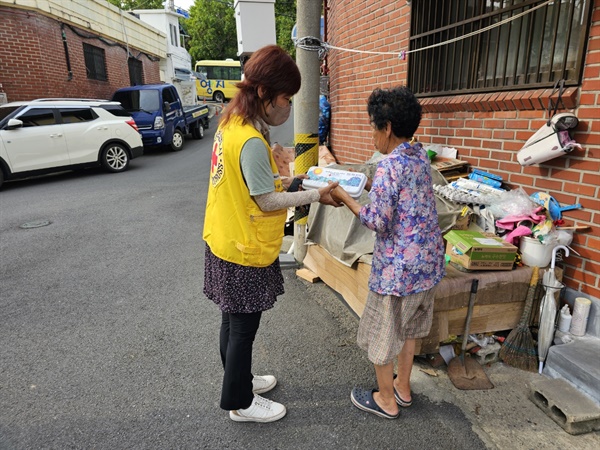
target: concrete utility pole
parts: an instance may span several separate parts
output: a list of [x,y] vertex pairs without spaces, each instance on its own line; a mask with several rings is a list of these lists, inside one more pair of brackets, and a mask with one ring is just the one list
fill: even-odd
[[[294,105],[295,161],[294,165],[296,174],[306,173],[310,167],[318,164],[318,130],[319,108],[320,78],[320,66],[317,52],[296,48],[296,60],[302,76],[302,85],[300,91],[293,97]],[[297,0],[297,37],[320,37],[320,21],[322,5],[322,0]],[[295,210],[294,249],[294,257],[296,261],[302,262],[306,255],[306,227],[308,215],[308,207],[300,207]]]

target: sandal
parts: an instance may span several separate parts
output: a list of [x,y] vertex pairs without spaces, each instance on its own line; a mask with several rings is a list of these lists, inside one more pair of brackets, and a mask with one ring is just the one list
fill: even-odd
[[393,415],[386,412],[378,406],[373,397],[373,393],[378,391],[377,389],[369,390],[356,387],[351,391],[351,401],[356,407],[362,410],[376,415],[383,418],[390,419],[395,419],[399,417],[400,413]]
[[[412,399],[409,401],[403,400],[398,393],[394,387],[394,393],[395,399],[398,405],[402,407],[410,407],[412,404]],[[397,375],[395,373],[393,378],[396,379]]]
[[398,405],[402,407],[410,407],[412,404],[412,400],[410,401],[406,401],[401,398],[395,388],[394,389],[394,393],[395,399]]

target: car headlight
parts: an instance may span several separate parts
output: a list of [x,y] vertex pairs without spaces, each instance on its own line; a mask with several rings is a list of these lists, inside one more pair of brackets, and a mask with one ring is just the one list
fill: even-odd
[[154,125],[153,128],[156,129],[161,129],[165,128],[165,125],[164,120],[162,116],[157,116],[154,121]]

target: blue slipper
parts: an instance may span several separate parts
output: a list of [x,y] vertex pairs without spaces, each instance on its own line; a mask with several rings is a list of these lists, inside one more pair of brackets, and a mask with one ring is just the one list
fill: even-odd
[[387,419],[394,419],[398,418],[400,414],[399,412],[395,415],[389,414],[380,408],[377,404],[373,398],[373,393],[378,392],[376,389],[370,390],[354,387],[351,393],[351,400],[354,405],[358,408],[366,412],[368,412]]
[[394,393],[395,399],[398,405],[402,407],[410,407],[412,404],[412,400],[410,401],[406,401],[401,398],[395,388],[394,389]]
[[[394,393],[395,399],[398,405],[402,407],[410,407],[412,404],[412,400],[410,401],[406,401],[402,399],[394,387]],[[395,373],[393,378],[395,379],[397,376]]]

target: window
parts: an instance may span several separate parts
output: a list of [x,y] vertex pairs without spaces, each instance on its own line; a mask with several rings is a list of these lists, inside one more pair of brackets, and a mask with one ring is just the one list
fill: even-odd
[[207,66],[205,67],[197,67],[198,70],[206,76],[206,78],[216,80],[241,80],[241,67],[211,66]]
[[[484,32],[440,46],[409,54],[409,87],[420,97],[462,93],[491,92],[521,88],[552,87],[557,80],[564,79],[567,86],[579,85],[581,79],[584,53],[589,25],[592,0],[556,0],[547,4],[547,0],[437,0],[433,2],[426,0],[413,0],[411,10],[411,27],[410,50],[422,48],[464,36],[481,29],[506,21],[501,25]],[[536,7],[541,7],[510,21],[515,16]]]
[[170,33],[171,45],[177,47],[178,45],[178,39],[177,35],[178,31],[176,26],[172,24],[170,24]]
[[47,108],[32,108],[27,111],[18,117],[19,120],[23,121],[23,127],[29,127],[49,125],[55,125],[56,122],[54,114],[53,109]]
[[113,96],[113,101],[120,102],[123,107],[126,111],[138,111],[142,110],[147,111],[155,111],[159,110],[159,94],[157,89],[148,89],[147,90],[131,91],[126,91],[116,92]]
[[95,112],[93,112],[91,108],[62,108],[59,110],[63,123],[67,124],[71,123],[86,122],[94,120],[98,117]]
[[0,110],[0,122],[1,122],[7,117],[19,108],[16,106],[9,106],[7,107],[1,107]]
[[176,88],[167,88],[163,90],[163,99],[170,104],[171,104],[177,101],[177,95],[175,89]]
[[128,64],[130,83],[131,86],[142,85],[143,83],[143,65],[141,61],[135,58],[131,57],[128,60]]
[[107,76],[105,62],[105,53],[104,49],[84,43],[83,46],[86,69],[88,78],[103,81],[107,81]]
[[179,68],[175,67],[174,70],[175,75],[175,79],[183,81],[190,81],[193,73],[189,69]]
[[116,105],[108,104],[104,104],[106,105],[100,105],[101,108],[111,113],[112,115],[120,117],[131,117],[131,114],[126,111],[123,107]]
[[230,67],[229,79],[234,80],[241,80],[241,68],[239,67]]

